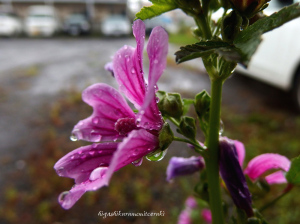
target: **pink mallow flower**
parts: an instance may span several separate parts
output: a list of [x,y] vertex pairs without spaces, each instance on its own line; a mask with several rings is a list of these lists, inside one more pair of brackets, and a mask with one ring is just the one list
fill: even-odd
[[[93,144],[81,147],[67,154],[56,163],[54,167],[59,176],[74,178],[75,184],[70,191],[63,192],[59,197],[59,202],[63,208],[67,209],[71,208],[82,195],[87,191],[94,191],[104,186],[107,186],[114,172],[131,163],[139,166],[143,157],[148,154],[153,152],[159,148],[159,141],[158,136],[163,124],[163,120],[157,106],[155,94],[157,82],[166,66],[166,59],[168,48],[168,36],[164,29],[160,27],[155,27],[150,35],[147,48],[150,64],[148,80],[148,86],[144,81],[142,64],[143,56],[143,50],[145,38],[145,24],[140,20],[136,20],[133,25],[133,33],[136,39],[137,47],[123,46],[115,55],[112,62],[112,68],[115,78],[119,85],[119,91],[108,85],[102,83],[94,84],[83,91],[82,95],[83,101],[93,107],[93,112],[91,116],[78,122],[73,129],[73,140],[83,140],[94,142]],[[139,112],[135,114],[120,93],[123,93]]]
[[206,223],[211,223],[212,221],[212,215],[210,209],[204,209],[201,211],[201,215],[203,219]]
[[[285,173],[289,170],[291,163],[289,159],[279,154],[273,153],[266,153],[258,156],[249,161],[248,165],[244,170],[244,174],[248,175],[251,180],[255,181],[268,171],[276,171],[264,177],[268,184],[277,184],[288,183],[285,177]],[[235,146],[238,156],[241,167],[242,168],[245,155],[245,149],[243,143],[239,142],[240,141],[235,141]]]

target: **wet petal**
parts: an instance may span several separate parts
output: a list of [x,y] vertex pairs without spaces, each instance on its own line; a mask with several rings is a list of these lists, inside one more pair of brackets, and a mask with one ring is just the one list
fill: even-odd
[[[140,71],[141,75],[143,75],[143,53],[145,38],[145,25],[143,21],[141,20],[135,20],[132,27],[133,29],[133,35],[135,36],[136,40],[136,49],[134,55],[134,61],[136,64],[137,71]],[[141,82],[143,80],[142,78]],[[139,78],[141,78],[140,76]]]
[[93,170],[99,167],[107,167],[110,163],[111,160],[114,153],[117,149],[118,143],[111,142],[109,143],[102,143],[98,144],[94,143],[93,145],[84,146],[74,150],[63,157],[55,164],[54,168],[58,174],[60,176],[72,178],[75,180],[75,183],[80,183],[88,180]]
[[91,86],[84,90],[82,96],[84,101],[88,104],[93,107],[93,114],[89,117],[85,119],[78,122],[75,126],[72,132],[76,137],[77,141],[81,139],[92,142],[107,141],[121,139],[125,136],[120,136],[118,132],[115,129],[115,124],[119,118],[133,118],[136,116],[125,100],[117,90],[107,84],[99,83]]
[[163,72],[166,66],[167,55],[168,51],[168,35],[166,31],[161,27],[155,27],[151,32],[147,46],[147,51],[149,59],[150,64],[149,67],[149,74],[148,83],[150,87],[155,86]]
[[193,156],[189,158],[175,157],[173,157],[170,159],[166,174],[167,176],[167,181],[169,181],[174,178],[178,176],[190,175],[204,168],[204,161],[202,157],[197,157]]
[[252,159],[248,164],[244,172],[253,180],[257,179],[259,177],[267,171],[269,170],[276,169],[281,169],[285,171],[288,171],[290,167],[290,163],[291,163],[286,157],[278,154],[270,153],[265,153],[267,154],[262,154]]
[[[111,174],[110,176],[106,174],[107,168],[103,166],[102,170],[99,171],[100,168],[94,170],[92,173],[96,173],[92,178],[78,184],[75,184],[70,191],[67,191],[60,194],[59,198],[59,202],[64,209],[70,209],[80,198],[86,191],[94,191],[104,186],[107,186],[111,177]],[[97,174],[98,176],[95,175]]]
[[145,95],[145,83],[142,70],[140,67],[141,55],[136,51],[140,49],[135,49],[129,46],[125,46],[117,51],[113,59],[113,68],[115,77],[119,85],[119,89],[134,105],[138,109],[140,109],[143,103]]
[[157,84],[158,80],[162,74],[166,66],[166,62],[168,50],[168,35],[165,30],[161,27],[155,27],[152,31],[148,41],[147,50],[149,58],[150,63],[149,67],[149,71],[148,86],[144,102],[141,109],[137,116],[137,120],[139,121],[139,126],[146,129],[155,130],[160,130],[163,123],[161,115],[157,106],[157,99],[155,95],[157,88]]
[[107,174],[111,175],[114,171],[119,169],[131,163],[141,159],[144,156],[156,150],[157,149],[159,144],[158,137],[155,136],[143,129],[138,129],[140,130],[133,130],[119,145],[117,150],[114,155],[108,170]]

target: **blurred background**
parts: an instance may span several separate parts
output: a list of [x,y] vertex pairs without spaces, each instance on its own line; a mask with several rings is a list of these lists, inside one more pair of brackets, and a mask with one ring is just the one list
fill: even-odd
[[[127,166],[115,173],[110,182],[110,186],[94,192],[88,192],[68,211],[62,210],[56,199],[60,193],[71,188],[74,180],[58,177],[53,168],[56,161],[68,152],[87,143],[82,141],[73,142],[69,139],[72,128],[80,120],[90,115],[93,111],[81,99],[81,91],[93,83],[104,82],[117,87],[115,80],[104,68],[116,51],[125,44],[135,46],[135,41],[132,36],[131,25],[137,11],[143,6],[149,4],[147,1],[127,0],[0,0],[0,145],[0,223],[50,224],[113,223],[175,223],[187,197],[193,193],[193,189],[198,180],[198,174],[183,178],[176,179],[171,183],[166,182],[166,169],[169,159],[173,156],[189,157],[195,153],[184,144],[172,143],[165,158],[159,162],[144,161],[140,167]],[[277,62],[272,61],[270,56],[256,54],[253,61],[260,61],[259,58],[270,58],[270,62],[266,68],[259,68],[258,64],[253,62],[247,72],[241,68],[224,85],[222,117],[224,125],[224,135],[244,142],[247,151],[246,162],[261,153],[273,152],[282,154],[290,158],[298,156],[300,152],[300,118],[298,110],[300,100],[299,63],[299,29],[299,19],[288,24],[288,31],[278,32],[279,38],[295,38],[285,42],[286,54],[278,52],[281,41],[266,45],[268,39],[275,39],[266,37],[261,48],[267,49],[265,54],[277,55]],[[194,24],[181,11],[175,11],[145,22],[148,35],[154,26],[161,25],[169,32],[170,43],[167,68],[159,82],[160,90],[180,92],[183,97],[190,98],[204,89],[210,91],[210,83],[200,59],[176,66],[174,55],[180,46],[196,42],[189,28]],[[300,219],[299,201],[297,195],[299,188],[295,188],[290,194],[281,199],[279,203],[264,212],[266,218],[270,223],[287,224],[298,224]],[[165,216],[153,217],[109,217],[105,219],[97,215],[99,211],[108,212],[165,212]],[[269,201],[281,192],[284,186],[272,186],[270,195],[260,201],[254,201],[257,207]],[[271,1],[275,3],[269,10],[278,9],[294,1]],[[280,78],[285,77],[284,82],[273,73],[275,63],[279,68]],[[148,74],[148,61],[145,53],[144,70]],[[203,141],[203,136],[199,132],[199,139]],[[264,75],[258,71],[265,71]]]

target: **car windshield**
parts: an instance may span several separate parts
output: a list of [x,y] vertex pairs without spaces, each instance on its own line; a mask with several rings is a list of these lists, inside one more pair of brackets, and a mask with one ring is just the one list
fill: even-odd
[[71,15],[67,20],[67,21],[72,22],[81,22],[85,20],[85,19],[84,15],[77,14],[75,15]]

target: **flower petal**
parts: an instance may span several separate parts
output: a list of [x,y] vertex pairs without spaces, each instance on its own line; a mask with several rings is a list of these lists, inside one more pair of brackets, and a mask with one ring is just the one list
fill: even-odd
[[117,149],[118,143],[112,142],[108,143],[103,143],[84,146],[74,150],[63,157],[55,164],[54,168],[58,174],[60,176],[72,178],[75,180],[75,183],[80,183],[88,180],[93,170],[99,167],[107,167],[110,163],[111,160],[114,153]]
[[81,139],[92,142],[107,141],[121,139],[125,136],[118,135],[120,134],[115,130],[115,124],[119,118],[134,118],[135,116],[132,110],[128,105],[126,101],[118,91],[112,87],[106,84],[99,83],[91,86],[84,90],[82,96],[83,100],[88,104],[93,107],[93,114],[89,117],[85,119],[78,122],[73,129],[72,133],[75,135],[77,140]]
[[158,137],[155,136],[143,129],[138,129],[140,130],[134,130],[129,133],[128,137],[127,137],[120,143],[116,152],[115,152],[107,173],[107,175],[112,175],[113,172],[131,163],[141,159],[144,156],[152,152],[157,149],[159,144]]
[[143,50],[145,35],[145,27],[144,23],[140,20],[136,20],[133,25],[133,33],[136,39],[137,45],[137,49],[129,46],[125,46],[118,51],[115,55],[113,59],[113,68],[115,77],[119,85],[120,90],[134,105],[138,109],[140,109],[143,103],[145,95],[145,83],[143,75],[144,74],[142,66],[143,57]]
[[278,154],[270,153],[265,153],[267,154],[262,154],[252,159],[248,164],[244,172],[253,180],[257,179],[259,177],[264,173],[269,170],[276,169],[281,169],[285,171],[288,171],[290,167],[290,163],[291,163],[286,157]]
[[147,50],[150,62],[148,83],[148,87],[142,108],[141,107],[140,111],[137,116],[137,120],[139,121],[139,126],[143,128],[149,129],[160,130],[162,126],[163,122],[161,115],[157,106],[157,99],[155,95],[158,80],[162,74],[166,66],[166,62],[168,50],[168,35],[165,30],[161,27],[155,27],[152,31],[148,41]]
[[243,167],[243,163],[245,158],[245,148],[243,143],[239,141],[235,140],[234,141],[235,146],[237,153],[239,162],[241,167]]
[[149,59],[150,64],[149,67],[149,74],[148,83],[150,87],[155,86],[163,72],[166,66],[167,57],[168,51],[168,35],[166,31],[161,27],[158,26],[153,29],[150,35],[149,40],[147,46],[147,51]]
[[277,171],[271,174],[266,176],[265,178],[268,184],[280,184],[287,183],[287,180],[286,179],[283,171]]
[[202,157],[197,157],[193,156],[189,158],[175,157],[173,157],[170,159],[166,174],[167,176],[167,181],[169,181],[174,178],[178,176],[190,175],[204,168],[204,161]]
[[[80,198],[86,191],[94,191],[104,186],[107,186],[109,181],[111,177],[111,174],[110,176],[106,174],[107,168],[103,166],[101,171],[101,167],[99,168],[94,170],[91,175],[91,177],[93,173],[96,173],[93,177],[79,184],[75,184],[70,191],[68,191],[61,193],[58,200],[61,205],[64,209],[70,209]],[[97,174],[98,176],[95,175]]]

